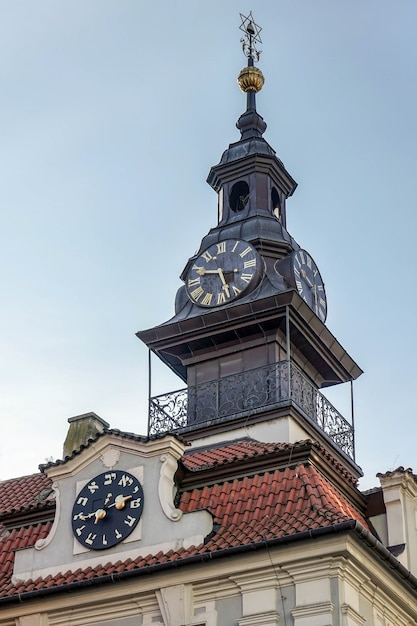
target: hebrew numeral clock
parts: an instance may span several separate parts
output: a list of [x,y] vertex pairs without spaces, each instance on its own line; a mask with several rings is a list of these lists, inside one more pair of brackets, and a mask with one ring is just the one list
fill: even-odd
[[125,471],[116,470],[103,473],[90,480],[79,492],[74,503],[72,513],[72,527],[74,535],[78,542],[89,549],[100,550],[109,548],[117,544],[130,535],[137,525],[142,515],[144,498],[142,486],[136,477]]

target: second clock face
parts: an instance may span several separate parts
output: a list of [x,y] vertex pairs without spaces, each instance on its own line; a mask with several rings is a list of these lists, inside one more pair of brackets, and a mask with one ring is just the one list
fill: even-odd
[[109,548],[115,545],[127,537],[134,529],[138,523],[142,514],[144,497],[142,486],[135,476],[125,471],[114,470],[98,475],[87,483],[79,493],[74,504],[72,514],[72,526],[74,535],[81,544],[90,549],[97,550]]
[[255,287],[259,282],[262,275],[263,261],[254,247],[246,241],[233,239],[227,239],[212,245],[197,257],[188,271],[186,279],[186,288],[188,296],[194,303],[204,307],[214,307],[223,305],[240,297]]
[[311,256],[304,250],[300,249],[294,253],[292,261],[292,268],[295,285],[299,294],[313,310],[324,324],[327,314],[327,304],[324,284],[317,266]]

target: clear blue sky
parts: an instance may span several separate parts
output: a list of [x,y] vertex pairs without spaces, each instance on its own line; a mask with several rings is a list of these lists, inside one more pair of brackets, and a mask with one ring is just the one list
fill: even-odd
[[[239,12],[252,12],[263,29],[261,68],[267,81],[256,102],[268,126],[265,136],[300,186],[287,206],[288,228],[297,241],[311,253],[320,268],[328,293],[328,327],[365,372],[355,385],[357,460],[366,473],[363,488],[378,484],[374,474],[402,465],[417,468],[415,390],[417,250],[415,245],[417,194],[417,59],[415,31],[417,8],[416,0],[301,0],[224,2],[111,0],[14,0],[0,4],[0,273],[1,283],[0,334],[0,479],[33,472],[48,457],[60,458],[69,417],[93,410],[118,429],[147,433],[147,350],[133,333],[171,318],[180,272],[208,229],[216,223],[217,197],[204,180],[229,143],[238,139],[235,123],[246,103],[236,84],[236,76],[246,62],[240,47]],[[183,386],[155,363],[153,393]],[[344,413],[348,413],[349,389],[333,400]]]

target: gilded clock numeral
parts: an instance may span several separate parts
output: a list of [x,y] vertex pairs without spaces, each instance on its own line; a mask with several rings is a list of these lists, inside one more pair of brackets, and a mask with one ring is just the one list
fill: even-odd
[[233,292],[235,296],[239,295],[242,291],[243,290],[238,289],[234,284],[232,287]]
[[88,485],[88,489],[90,492],[92,494],[99,489],[99,487],[95,481],[93,481]]
[[114,530],[116,538],[119,539],[121,539],[123,536],[121,532],[116,528]]
[[300,277],[300,271],[296,268],[294,266],[294,273],[299,279]]
[[136,508],[140,507],[141,503],[141,498],[136,498],[138,499],[131,500],[130,503],[130,508]]
[[202,287],[200,285],[199,287],[192,291],[190,294],[193,300],[198,301],[204,293],[204,291]]
[[201,279],[202,278],[198,277],[194,279],[189,279],[188,282],[188,287],[190,288],[192,287],[200,284]]
[[209,292],[207,292],[204,297],[201,301],[201,304],[206,305],[210,305],[213,297],[213,294]]
[[252,249],[249,245],[247,248],[240,253],[240,257],[242,258],[251,252]]
[[124,523],[130,527],[132,527],[136,521],[136,518],[129,515],[127,515],[126,520],[125,518]]
[[202,255],[206,262],[208,262],[213,259],[212,255],[207,251],[205,251]]
[[239,243],[239,241],[236,241],[231,251],[231,252],[235,252],[236,249]]
[[86,506],[88,502],[88,498],[84,497],[79,497],[77,500],[77,504],[79,504],[83,506]]
[[118,483],[118,485],[125,487],[128,486],[132,485],[133,481],[132,477],[129,476],[125,474],[123,474],[120,479]]
[[105,474],[105,479],[103,483],[103,485],[108,485],[112,483],[116,478],[116,473],[112,472],[112,473]]
[[317,291],[319,291],[323,292],[324,290],[324,289],[323,285],[318,285],[317,287]]
[[256,259],[254,258],[255,259],[251,259],[244,262],[244,267],[245,269],[251,267],[255,267],[256,265]]
[[320,301],[320,306],[324,308],[325,306],[325,300],[321,297],[320,296],[319,303]]
[[306,258],[307,265],[309,268],[310,270],[312,267],[312,261],[311,257],[307,255],[307,260]]
[[226,241],[222,241],[224,242],[217,243],[217,254],[225,253],[226,251]]
[[303,289],[303,286],[301,281],[297,280],[296,281],[296,285],[299,292],[302,293]]
[[241,276],[241,278],[244,282],[249,283],[251,280],[253,275],[248,273],[242,273]]
[[102,544],[103,546],[107,546],[108,542],[107,541],[106,535],[104,534],[103,533],[102,540]]
[[219,294],[218,292],[217,303],[218,305],[223,304],[226,302],[226,296],[224,292],[220,292]]
[[89,533],[86,539],[85,538],[85,543],[92,545],[97,536],[97,535],[93,533]]
[[83,526],[76,528],[75,531],[77,535],[77,536],[81,536],[82,532],[85,528],[86,527],[84,524]]
[[299,250],[299,255],[301,260],[301,264],[305,264],[306,261],[305,260],[304,252],[301,250]]

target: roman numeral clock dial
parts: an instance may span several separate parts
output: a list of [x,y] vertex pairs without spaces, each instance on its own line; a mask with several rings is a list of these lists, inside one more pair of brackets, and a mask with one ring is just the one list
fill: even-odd
[[185,283],[188,296],[193,303],[203,307],[215,307],[224,305],[247,294],[257,286],[262,278],[264,263],[257,251],[251,244],[242,240],[228,239],[214,244],[202,252],[193,262],[187,272]]
[[142,514],[144,501],[143,489],[136,477],[125,471],[116,470],[100,474],[86,484],[76,497],[72,512],[72,525],[73,533],[78,542],[89,549],[98,550],[109,548],[124,540],[136,527]]
[[304,250],[300,249],[291,255],[291,267],[292,273],[291,278],[291,282],[295,287],[299,294],[315,313],[324,324],[327,316],[327,303],[324,284],[317,266],[311,256]]

